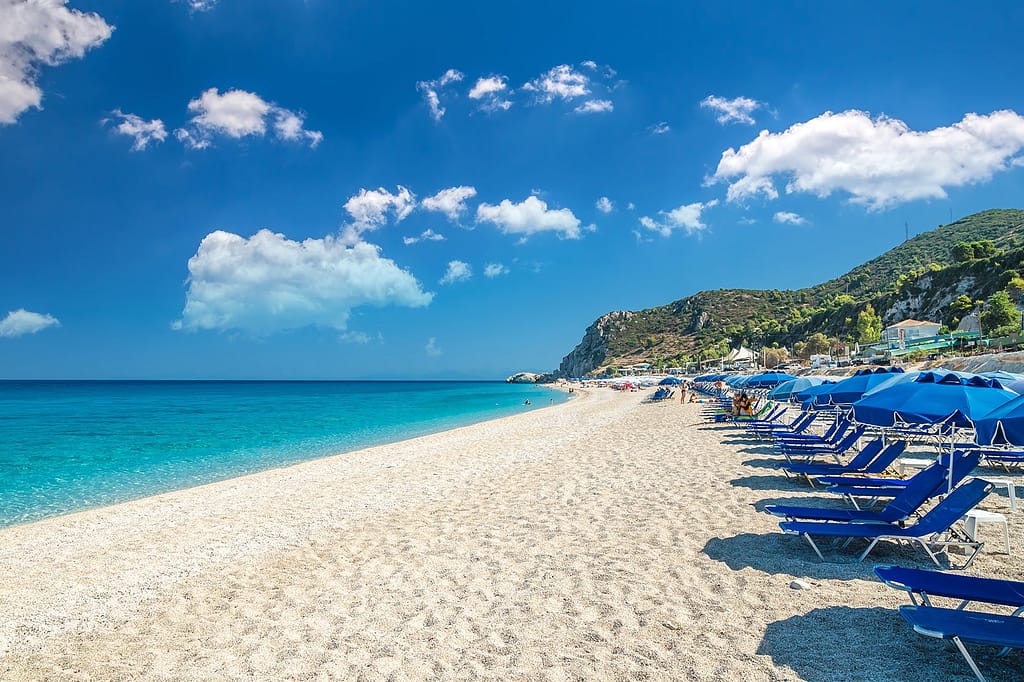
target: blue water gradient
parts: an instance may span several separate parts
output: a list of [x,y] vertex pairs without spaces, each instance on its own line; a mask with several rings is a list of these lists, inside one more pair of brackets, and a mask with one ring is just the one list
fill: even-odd
[[218,382],[0,381],[0,527],[216,481],[324,456],[423,435],[562,402],[566,394],[536,385],[511,385],[495,382]]

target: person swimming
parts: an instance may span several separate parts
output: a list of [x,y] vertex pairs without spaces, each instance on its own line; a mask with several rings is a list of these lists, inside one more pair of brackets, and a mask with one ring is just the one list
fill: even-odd
[[526,399],[523,404],[527,406],[531,405],[531,401],[528,399]]

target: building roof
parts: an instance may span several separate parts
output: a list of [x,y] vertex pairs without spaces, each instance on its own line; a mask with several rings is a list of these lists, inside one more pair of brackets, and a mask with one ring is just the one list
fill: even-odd
[[910,319],[891,325],[885,328],[911,327],[914,326],[941,326],[942,323],[926,321],[921,321]]

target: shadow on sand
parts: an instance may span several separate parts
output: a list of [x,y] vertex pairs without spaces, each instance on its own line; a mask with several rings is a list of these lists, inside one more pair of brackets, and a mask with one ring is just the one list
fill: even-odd
[[740,477],[729,481],[730,485],[755,490],[768,490],[784,492],[808,492],[808,486],[794,478],[787,478],[784,473],[780,472],[774,475],[756,475]]
[[778,456],[778,461],[786,461],[781,455],[777,455],[769,445],[750,445],[749,447],[739,448],[738,453],[751,454],[774,455]]
[[814,509],[853,509],[850,505],[837,496],[829,497],[822,495],[817,496],[799,497],[785,497],[767,498],[756,501],[752,505],[758,512],[765,512],[766,505],[781,505],[807,507]]
[[785,462],[785,460],[781,458],[774,459],[760,458],[757,458],[743,461],[741,465],[757,468],[763,468],[781,470],[778,468],[780,464]]
[[[975,679],[968,666],[952,645],[915,634],[895,609],[837,607],[813,609],[806,614],[768,624],[757,653],[771,657],[775,665],[790,667],[801,679],[813,682],[888,680],[922,680],[967,681]],[[996,650],[984,647],[976,648],[980,656],[976,659],[989,680],[1020,679],[1021,658],[1013,653],[1003,658],[993,658],[987,654]]]
[[[934,569],[934,565],[920,549],[888,542],[879,542],[863,562],[857,560],[860,554],[868,546],[865,542],[857,540],[846,549],[826,547],[826,543],[818,542],[826,561],[821,561],[803,537],[785,534],[780,531],[765,534],[743,533],[727,538],[712,538],[705,544],[704,553],[710,558],[723,563],[733,570],[752,568],[769,574],[832,580],[875,579],[872,568],[876,564],[895,564]],[[947,567],[944,557],[939,560]]]
[[721,441],[725,444],[736,445],[755,445],[762,442],[752,437],[733,437],[729,438],[725,438]]

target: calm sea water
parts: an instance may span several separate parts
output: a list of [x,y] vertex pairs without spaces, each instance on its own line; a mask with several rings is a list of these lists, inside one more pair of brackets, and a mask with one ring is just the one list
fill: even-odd
[[392,442],[541,407],[566,400],[565,394],[539,386],[481,382],[116,382],[0,381],[0,527],[93,507],[102,506],[383,443]]

